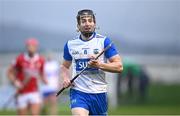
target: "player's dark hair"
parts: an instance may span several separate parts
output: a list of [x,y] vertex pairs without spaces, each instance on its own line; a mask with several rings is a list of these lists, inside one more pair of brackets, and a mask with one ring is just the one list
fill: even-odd
[[80,17],[84,15],[91,15],[93,18],[94,23],[96,23],[95,16],[92,10],[88,9],[85,9],[78,11],[78,13],[76,17],[77,19],[77,23],[80,24]]

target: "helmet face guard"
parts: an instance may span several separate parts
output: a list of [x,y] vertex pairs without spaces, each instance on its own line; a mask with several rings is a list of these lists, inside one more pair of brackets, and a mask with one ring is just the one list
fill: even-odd
[[92,10],[86,9],[82,10],[80,10],[77,15],[76,17],[77,19],[78,24],[80,24],[80,21],[82,17],[84,17],[91,16],[93,19],[94,23],[96,23],[95,15]]
[[[92,18],[94,23],[96,23],[95,16],[92,10],[86,9],[82,10],[81,9],[78,13],[76,19],[77,17],[77,22],[80,27],[81,22],[81,18],[82,19],[85,17],[91,17]],[[84,31],[81,31],[81,32],[84,36],[88,38],[94,33],[95,29],[95,27],[93,30],[88,32]]]

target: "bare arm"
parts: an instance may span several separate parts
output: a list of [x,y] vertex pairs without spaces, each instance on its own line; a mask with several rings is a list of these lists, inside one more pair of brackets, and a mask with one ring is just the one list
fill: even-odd
[[8,78],[12,84],[15,80],[15,70],[11,65],[8,69],[7,74]]
[[46,78],[44,73],[40,73],[39,77],[41,81],[45,84],[48,84],[48,82]]
[[102,70],[109,72],[117,73],[121,73],[123,69],[122,61],[120,56],[118,55],[116,55],[110,58],[108,63],[104,63],[97,60],[91,60],[89,63],[90,66],[101,69]]
[[71,61],[64,60],[61,66],[61,76],[63,80],[63,87],[65,87],[65,88],[69,86],[70,86],[71,82],[70,81],[70,70],[69,69],[72,63]]
[[17,80],[15,76],[16,76],[16,71],[14,67],[12,66],[11,65],[8,69],[7,74],[8,78],[10,81],[17,89],[21,89],[23,86],[21,82]]

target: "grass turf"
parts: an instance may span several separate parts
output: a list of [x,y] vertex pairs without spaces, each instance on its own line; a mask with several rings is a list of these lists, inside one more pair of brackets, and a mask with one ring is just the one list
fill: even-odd
[[[131,102],[126,103],[126,100],[129,100],[125,97],[126,99],[121,99],[124,100],[124,103],[115,108],[109,108],[108,114],[111,115],[127,115],[125,114],[131,115],[135,115],[133,114],[140,115],[169,115],[180,114],[180,94],[179,89],[180,91],[180,85],[166,85],[156,84],[150,86],[148,94],[148,97],[145,102],[139,102],[134,96],[134,99],[130,100]],[[59,104],[59,110],[58,114],[63,115],[70,115],[71,113],[68,104],[64,102]],[[7,115],[5,114],[12,115],[17,113],[13,110],[9,110],[3,111],[1,109],[0,114],[3,115]]]

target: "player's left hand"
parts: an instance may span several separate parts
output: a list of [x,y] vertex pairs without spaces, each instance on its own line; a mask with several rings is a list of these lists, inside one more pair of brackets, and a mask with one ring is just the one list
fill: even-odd
[[89,66],[95,68],[100,68],[100,66],[101,62],[99,60],[95,60],[95,57],[93,56],[91,56],[91,59],[88,63]]

